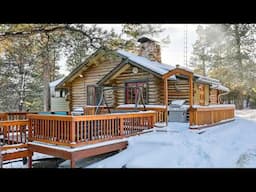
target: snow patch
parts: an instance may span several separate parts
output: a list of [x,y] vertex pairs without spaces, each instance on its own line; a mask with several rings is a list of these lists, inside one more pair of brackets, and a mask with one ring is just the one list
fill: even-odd
[[[243,118],[237,116],[235,120],[225,124],[221,124],[204,130],[204,134],[197,134],[200,132],[187,128],[189,127],[188,123],[168,123],[168,127],[160,128],[154,128],[152,132],[138,136],[130,137],[128,140],[128,148],[117,154],[99,162],[86,166],[86,168],[170,168],[225,168],[248,167],[256,167],[256,122],[254,121]],[[252,112],[256,115],[256,109]]]

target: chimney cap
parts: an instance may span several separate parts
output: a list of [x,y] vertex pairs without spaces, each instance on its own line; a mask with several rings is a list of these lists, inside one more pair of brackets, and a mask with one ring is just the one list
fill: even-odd
[[142,43],[150,41],[150,42],[154,42],[159,43],[159,41],[153,39],[146,36],[143,36],[139,38],[138,41],[138,42]]
[[178,64],[176,64],[176,68],[179,68],[181,66]]

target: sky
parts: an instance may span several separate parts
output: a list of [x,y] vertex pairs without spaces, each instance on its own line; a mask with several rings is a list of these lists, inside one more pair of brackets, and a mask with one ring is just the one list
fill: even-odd
[[[184,61],[184,32],[185,24],[162,24],[162,27],[166,30],[154,38],[158,39],[169,36],[170,42],[169,44],[160,44],[161,48],[161,54],[162,62],[167,64],[174,65],[178,64],[182,66],[185,66]],[[187,64],[189,64],[189,59],[192,52],[192,46],[195,42],[197,38],[196,29],[198,25],[199,24],[186,24],[187,28]],[[113,27],[116,32],[121,32],[121,24],[99,24],[99,26],[107,30],[109,30]],[[70,72],[66,70],[66,68],[65,64],[66,60],[67,59],[63,57],[59,62],[60,66],[60,72],[66,75]]]

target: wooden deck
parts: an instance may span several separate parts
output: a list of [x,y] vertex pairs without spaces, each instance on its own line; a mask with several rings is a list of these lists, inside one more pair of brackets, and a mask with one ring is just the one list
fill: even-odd
[[[0,160],[4,161],[18,158],[29,157],[29,167],[32,167],[32,158],[33,152],[37,152],[55,156],[65,159],[71,160],[71,167],[75,167],[76,161],[80,159],[119,150],[126,148],[128,144],[126,140],[127,137],[140,134],[153,128],[156,122],[164,121],[165,115],[165,109],[152,108],[153,111],[146,111],[127,113],[119,113],[95,115],[76,116],[66,115],[49,115],[18,113],[0,113],[0,134],[3,146],[0,147]],[[234,119],[234,113],[235,107],[232,105],[219,105],[217,106],[198,106],[190,108],[190,128],[200,128],[207,127],[232,120]]]
[[[32,158],[33,152],[37,152],[55,156],[71,160],[71,167],[75,167],[75,162],[79,159],[84,158],[119,150],[126,148],[128,144],[126,140],[121,140],[130,136],[140,134],[154,127],[155,121],[155,111],[145,111],[145,112],[99,115],[74,116],[66,115],[50,115],[26,114],[27,120],[24,120],[0,121],[0,130],[4,146],[1,147],[1,160],[5,161],[18,158],[29,157],[29,167],[32,167]],[[18,119],[22,117],[19,116],[13,116]],[[6,119],[6,115],[2,115],[5,117],[4,120]]]

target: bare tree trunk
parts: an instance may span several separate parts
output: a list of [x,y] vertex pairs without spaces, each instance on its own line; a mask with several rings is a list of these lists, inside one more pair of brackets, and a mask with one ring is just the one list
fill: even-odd
[[239,67],[239,69],[240,77],[242,81],[244,80],[243,71],[242,59],[241,48],[241,38],[239,32],[238,25],[240,24],[236,24],[235,27],[235,34],[236,48],[237,46],[236,53],[236,58],[238,63],[237,63]]
[[25,72],[26,74],[25,69],[25,63],[21,57],[21,59],[19,65],[19,77],[20,75],[19,84],[19,95],[18,110],[21,112],[23,109],[24,100],[25,96],[25,79],[26,75]]
[[250,96],[249,94],[246,98],[246,108],[247,108],[251,107],[249,106],[250,102]]
[[44,85],[43,91],[43,95],[44,107],[44,111],[49,111],[50,109],[50,101],[49,103],[50,99],[50,91],[49,87],[50,79],[49,62],[48,58],[46,58],[46,62],[44,62],[43,71],[43,87]]
[[203,59],[203,76],[206,76],[206,72],[205,59]]

